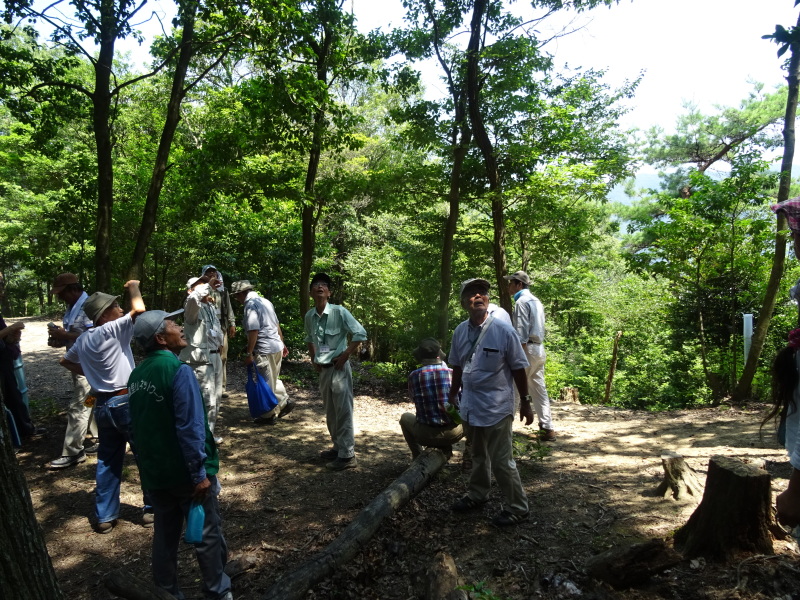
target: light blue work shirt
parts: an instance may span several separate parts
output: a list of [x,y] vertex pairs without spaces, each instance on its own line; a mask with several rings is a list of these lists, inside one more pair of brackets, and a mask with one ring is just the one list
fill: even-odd
[[367,340],[367,334],[364,328],[351,314],[348,310],[339,305],[327,303],[321,316],[314,307],[305,314],[304,323],[306,335],[305,339],[306,343],[313,343],[315,351],[314,362],[321,365],[329,364],[348,347],[348,334],[351,334],[351,342],[359,342]]

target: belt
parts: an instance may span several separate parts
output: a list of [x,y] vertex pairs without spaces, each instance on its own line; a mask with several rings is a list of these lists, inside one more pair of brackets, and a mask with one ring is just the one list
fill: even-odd
[[216,354],[214,353],[218,354],[220,353],[220,352],[219,348],[218,350],[209,351],[210,354]]
[[334,366],[333,362],[325,364],[320,364],[320,367],[324,369],[331,368]]
[[99,398],[104,400],[113,397],[125,395],[129,393],[128,388],[123,388],[117,391],[109,392],[96,392],[94,395]]

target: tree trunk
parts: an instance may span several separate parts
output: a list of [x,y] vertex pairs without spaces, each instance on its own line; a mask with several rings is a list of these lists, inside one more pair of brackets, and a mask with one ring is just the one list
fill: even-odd
[[507,272],[503,195],[496,158],[491,140],[488,135],[481,110],[480,99],[479,64],[482,35],[482,22],[486,15],[488,4],[487,0],[475,0],[470,28],[471,34],[466,53],[467,61],[467,94],[469,115],[475,140],[483,157],[489,183],[493,229],[493,254],[496,282],[498,290],[497,295],[501,306],[510,314],[512,310],[511,300],[504,277]]
[[703,486],[692,469],[686,464],[683,457],[672,451],[666,451],[661,456],[662,464],[665,474],[664,478],[655,491],[656,495],[663,497],[670,495],[677,500],[681,500],[689,496],[699,499],[703,493]]
[[[786,240],[782,231],[785,226],[785,218],[779,214],[776,221],[775,254],[765,295],[751,342],[750,351],[740,378],[732,394],[731,401],[740,403],[750,396],[752,382],[764,344],[776,302],[781,279],[783,274],[786,251]],[[783,132],[784,146],[777,202],[786,201],[789,197],[793,159],[795,146],[795,124],[800,84],[800,44],[792,43],[790,47],[790,57],[787,80],[788,84],[788,93]],[[800,28],[800,16],[796,26]]]
[[98,172],[97,191],[98,197],[95,242],[95,290],[108,292],[111,288],[111,267],[110,250],[112,231],[112,218],[114,197],[111,119],[111,109],[112,93],[110,88],[116,35],[115,3],[110,0],[101,0],[100,5],[100,40],[98,58],[94,65],[95,77],[94,91],[92,95],[93,113],[93,123],[96,147]]
[[604,404],[608,404],[610,400],[611,390],[617,362],[619,340],[622,334],[622,331],[618,331],[614,338],[612,357],[605,390]]
[[432,476],[440,470],[447,460],[440,450],[428,450],[414,460],[407,470],[387,488],[376,497],[348,526],[341,535],[328,546],[294,571],[282,577],[266,591],[263,600],[301,600],[309,589],[354,557],[377,530],[385,518],[391,515],[428,484]]
[[140,280],[143,276],[144,263],[150,240],[156,224],[160,196],[166,175],[171,148],[178,125],[181,119],[180,108],[186,93],[184,86],[189,65],[194,53],[195,18],[198,6],[197,2],[180,3],[180,16],[183,27],[180,52],[174,73],[170,98],[167,109],[166,119],[162,132],[140,226],[132,259],[126,279]]
[[12,446],[3,404],[0,398],[0,479],[4,489],[0,496],[0,579],[0,598],[19,600],[59,600],[63,598],[45,543],[42,530],[36,519],[25,477],[17,462]]
[[715,456],[710,459],[704,494],[701,502],[686,524],[677,531],[674,538],[676,547],[688,558],[703,556],[713,559],[729,560],[737,552],[754,552],[764,554],[773,554],[773,547],[769,527],[772,505],[771,498],[770,475],[765,471],[734,458]]

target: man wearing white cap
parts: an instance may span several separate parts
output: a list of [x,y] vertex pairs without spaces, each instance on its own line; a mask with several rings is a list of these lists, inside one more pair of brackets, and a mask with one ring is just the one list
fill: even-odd
[[543,440],[552,441],[556,439],[556,433],[553,429],[549,397],[545,385],[544,372],[546,357],[544,346],[545,330],[545,317],[542,302],[529,291],[530,277],[523,271],[519,271],[504,277],[508,282],[508,290],[515,300],[513,315],[513,325],[530,364],[526,369],[528,387],[539,422],[540,434]]
[[[180,352],[179,358],[193,369],[200,387],[206,408],[210,431],[214,433],[219,410],[219,406],[223,388],[222,381],[222,364],[220,354],[220,349],[223,343],[223,332],[214,307],[210,300],[211,290],[218,280],[215,276],[204,276],[199,278],[195,277],[187,281],[187,296],[184,306],[184,321],[187,344]],[[222,438],[216,435],[215,440],[217,444],[222,443]]]
[[[119,514],[120,500],[119,495],[126,444],[131,441],[127,383],[134,366],[131,344],[135,318],[146,310],[139,288],[139,280],[130,280],[124,286],[130,294],[131,310],[126,314],[118,303],[118,296],[95,292],[84,302],[84,312],[95,325],[76,339],[74,344],[59,363],[72,372],[86,377],[96,398],[95,413],[99,434],[98,462],[96,476],[95,507],[98,533],[108,533],[115,527]],[[149,504],[145,497],[143,522],[145,526],[152,525],[153,519]]]

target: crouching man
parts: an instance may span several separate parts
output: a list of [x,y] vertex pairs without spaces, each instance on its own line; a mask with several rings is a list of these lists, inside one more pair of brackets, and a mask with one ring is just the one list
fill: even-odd
[[464,434],[462,426],[454,422],[444,408],[449,399],[452,377],[452,372],[443,361],[445,356],[438,341],[432,338],[428,338],[421,341],[412,354],[421,367],[411,372],[408,379],[410,394],[415,404],[416,414],[404,413],[400,420],[401,430],[415,459],[421,452],[423,446],[440,448],[449,458],[452,454],[452,445],[460,440]]
[[185,598],[180,590],[177,573],[177,557],[182,527],[193,501],[202,502],[205,512],[202,542],[194,545],[203,583],[202,590],[207,599],[232,600],[230,579],[223,570],[227,560],[227,546],[222,533],[217,497],[221,488],[216,477],[219,465],[217,448],[209,427],[200,389],[192,369],[178,359],[176,354],[187,345],[182,328],[171,319],[184,311],[149,311],[140,315],[135,324],[134,337],[147,353],[145,360],[132,371],[128,384],[133,432],[136,442],[142,486],[150,495],[155,517],[152,553],[152,570],[155,584],[179,599]]

